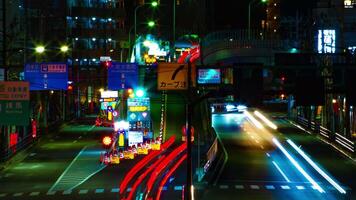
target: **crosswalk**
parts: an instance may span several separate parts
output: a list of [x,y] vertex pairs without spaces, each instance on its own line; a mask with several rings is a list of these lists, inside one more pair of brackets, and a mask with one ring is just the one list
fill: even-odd
[[65,191],[72,190],[76,187],[81,184],[94,175],[106,167],[106,165],[99,164],[98,159],[100,155],[101,151],[96,149],[83,148],[73,160],[67,168],[57,180],[53,186],[51,187],[50,192],[54,191],[58,191],[65,190]]
[[[285,192],[292,191],[317,191],[317,189],[310,184],[279,184],[267,183],[265,184],[220,184],[213,187],[221,190],[235,190],[236,192],[241,191],[249,190],[254,191],[262,191],[260,192],[267,191],[287,191]],[[61,195],[65,196],[70,195],[77,195],[82,196],[87,195],[91,195],[96,194],[94,195],[107,194],[109,193],[114,194],[119,193],[120,189],[118,188],[94,188],[90,189],[82,189],[70,190],[54,191],[50,191],[44,192],[46,191],[19,192],[15,193],[0,193],[0,199],[5,199],[8,197],[17,198],[23,198],[27,196],[31,197],[42,196],[56,196]],[[184,187],[181,185],[169,185],[171,186],[166,186],[161,189],[164,191],[182,191]],[[205,190],[207,186],[201,186],[197,185],[194,190]],[[336,190],[332,187],[324,187],[327,192],[333,192]],[[131,188],[127,188],[127,192],[131,191]]]

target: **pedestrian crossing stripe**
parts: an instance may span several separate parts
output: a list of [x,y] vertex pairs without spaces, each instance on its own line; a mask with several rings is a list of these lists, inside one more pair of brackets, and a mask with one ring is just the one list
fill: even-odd
[[[239,185],[234,185],[222,184],[217,186],[220,189],[224,189],[247,190],[264,190],[262,189],[271,190],[278,190],[276,189],[285,190],[308,190],[306,189],[316,190],[315,186],[309,185],[282,185],[276,184],[260,185],[256,184],[246,185],[241,184]],[[54,195],[57,193],[64,195],[76,194],[85,195],[89,194],[90,191],[92,191],[96,194],[101,194],[105,192],[118,193],[120,188],[114,188],[105,190],[104,188],[98,188],[96,189],[81,189],[74,192],[73,190],[57,191],[51,191],[41,193],[45,195]],[[42,194],[38,191],[28,192],[29,193],[20,192],[11,194],[7,193],[0,193],[0,199],[7,199],[3,197],[11,196],[15,197],[32,196],[38,196]],[[183,185],[177,185],[175,186],[165,186],[161,189],[165,190],[169,190],[169,187],[175,191],[183,191]],[[201,186],[198,186],[194,189],[198,190],[202,190],[205,188]],[[331,187],[324,187],[331,191],[335,191],[335,189]],[[131,188],[127,188],[127,192],[131,191]],[[351,190],[348,187],[347,190]]]

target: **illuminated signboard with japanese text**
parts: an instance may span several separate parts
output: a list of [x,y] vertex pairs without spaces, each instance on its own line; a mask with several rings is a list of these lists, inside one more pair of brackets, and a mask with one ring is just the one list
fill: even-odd
[[67,90],[68,86],[68,67],[66,63],[27,63],[24,70],[25,80],[30,82],[30,90]]
[[219,69],[213,69],[210,68],[206,69],[198,69],[198,71],[197,76],[198,74],[197,80],[198,84],[220,84],[221,82],[221,70]]

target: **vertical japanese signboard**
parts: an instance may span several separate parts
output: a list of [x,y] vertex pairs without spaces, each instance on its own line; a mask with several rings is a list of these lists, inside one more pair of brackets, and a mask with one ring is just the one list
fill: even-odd
[[123,89],[134,88],[137,86],[138,82],[138,65],[135,63],[126,63],[112,62],[112,64],[108,69],[108,89],[111,90],[119,90]]
[[67,90],[68,86],[68,67],[66,63],[27,63],[24,70],[25,80],[30,82],[30,90]]
[[12,81],[6,82],[0,81],[0,125],[29,125],[29,102],[30,98],[29,89],[29,83],[20,81],[16,82],[10,82]]

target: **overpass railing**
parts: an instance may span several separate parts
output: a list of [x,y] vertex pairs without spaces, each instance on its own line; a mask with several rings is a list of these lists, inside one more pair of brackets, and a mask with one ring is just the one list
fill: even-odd
[[278,51],[285,51],[291,49],[294,45],[290,40],[268,39],[262,34],[258,31],[252,31],[250,39],[247,34],[247,31],[243,30],[238,30],[234,31],[222,31],[214,32],[209,34],[203,39],[202,44],[202,50],[203,58],[211,54],[220,50],[229,49],[256,49],[254,48],[270,49]]

